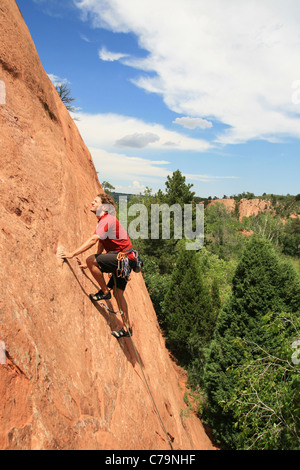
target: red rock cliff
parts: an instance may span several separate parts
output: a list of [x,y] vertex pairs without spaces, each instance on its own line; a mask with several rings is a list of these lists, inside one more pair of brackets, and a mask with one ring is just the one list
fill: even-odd
[[[96,290],[91,281],[82,274],[73,260],[60,267],[55,254],[59,244],[71,249],[79,246],[94,230],[95,220],[89,209],[91,200],[100,189],[92,159],[73,122],[42,67],[30,35],[14,0],[0,0],[0,27],[1,33],[0,76],[7,98],[0,104],[1,148],[0,192],[1,225],[0,230],[0,284],[1,288],[0,311],[0,339],[6,348],[6,360],[0,364],[0,449],[171,449],[147,388],[130,339],[115,340],[110,331],[119,326],[117,317],[93,305],[86,295]],[[134,273],[126,291],[134,332],[133,340],[147,380],[167,432],[172,436],[174,449],[212,449],[211,444],[200,421],[194,416],[187,416],[178,373],[168,355],[142,276]],[[112,300],[112,308],[118,308]]]
[[[244,198],[239,201],[238,205],[239,215],[239,220],[242,221],[243,217],[257,216],[261,212],[272,211],[273,209],[270,201],[266,200],[262,200],[258,198],[248,199]],[[211,201],[208,205],[208,207],[217,203],[223,204],[229,212],[235,212],[236,202],[232,197],[231,199],[216,199]]]
[[209,207],[217,203],[222,204],[224,205],[228,212],[234,212],[235,208],[235,200],[232,198],[228,198],[230,199],[215,199],[209,202],[208,206],[206,207]]

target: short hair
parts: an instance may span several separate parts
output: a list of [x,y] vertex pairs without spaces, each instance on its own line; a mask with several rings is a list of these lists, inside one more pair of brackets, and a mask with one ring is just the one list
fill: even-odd
[[112,196],[104,192],[99,194],[98,195],[97,197],[101,198],[102,204],[107,204],[111,206],[108,211],[108,213],[116,213],[117,209],[116,204]]

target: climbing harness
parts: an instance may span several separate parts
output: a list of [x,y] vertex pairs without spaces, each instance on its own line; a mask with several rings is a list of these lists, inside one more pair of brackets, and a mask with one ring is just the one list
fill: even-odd
[[[128,327],[124,318],[123,317],[123,321],[127,331],[132,343],[136,357],[141,369],[143,377],[149,393],[160,421],[163,429],[165,433],[169,444],[172,450],[174,450],[170,436],[165,427],[162,419],[156,404],[149,385],[144,372],[141,362],[133,341],[132,336],[132,329]],[[114,285],[115,283],[117,301],[120,311],[121,311],[116,281],[116,277],[113,273],[114,279]]]

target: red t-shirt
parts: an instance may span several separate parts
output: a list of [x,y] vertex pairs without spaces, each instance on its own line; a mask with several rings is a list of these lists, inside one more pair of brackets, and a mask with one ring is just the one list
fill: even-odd
[[[125,251],[132,248],[131,242],[127,233],[116,217],[110,214],[105,214],[100,218],[96,228],[95,234],[98,236],[106,252],[114,251],[119,252]],[[135,260],[135,253],[130,253],[126,256],[130,259]]]

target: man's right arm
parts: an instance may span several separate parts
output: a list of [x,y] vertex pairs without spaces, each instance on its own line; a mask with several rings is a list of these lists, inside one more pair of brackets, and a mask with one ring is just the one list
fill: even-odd
[[95,234],[94,234],[85,242],[76,250],[72,253],[73,255],[73,257],[78,255],[86,251],[96,244],[99,240],[99,237]]
[[93,234],[88,240],[81,245],[78,249],[71,253],[70,252],[66,252],[65,249],[62,248],[59,253],[60,257],[63,258],[72,258],[88,250],[89,249],[99,241],[99,237],[95,234]]

